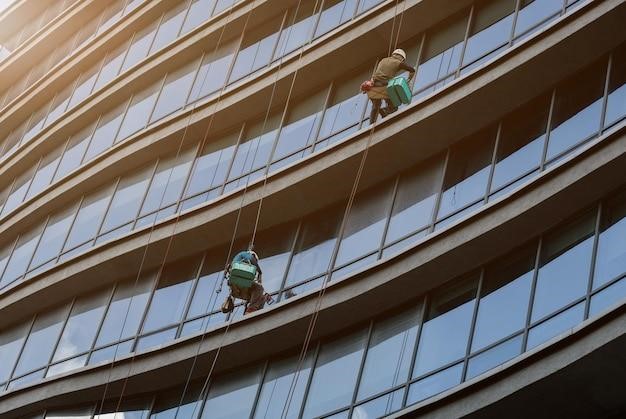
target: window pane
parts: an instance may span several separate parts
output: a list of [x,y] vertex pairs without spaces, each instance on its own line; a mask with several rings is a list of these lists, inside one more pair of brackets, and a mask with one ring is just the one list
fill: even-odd
[[282,13],[264,24],[258,26],[249,30],[245,35],[235,60],[234,66],[229,79],[229,83],[235,81],[267,65],[271,60],[278,37],[278,31],[284,18]]
[[121,18],[126,1],[122,0],[114,0],[108,7],[104,13],[99,27],[97,32],[98,34],[102,33],[108,29],[116,22]]
[[21,235],[18,241],[7,265],[0,284],[2,286],[6,285],[21,277],[25,272],[32,257],[40,237],[43,227],[43,223],[33,229]]
[[626,296],[626,279],[622,279],[599,292],[591,297],[591,301],[589,313],[590,318],[604,311],[617,305],[618,303],[621,304]]
[[261,377],[261,364],[244,370],[239,370],[224,376],[217,378],[210,388],[203,411],[202,419],[237,419],[250,416]]
[[221,89],[225,84],[231,64],[239,43],[237,39],[228,41],[223,41],[217,50],[211,50],[206,52],[199,70],[194,82],[189,98],[188,103],[194,102],[208,95]]
[[200,259],[196,257],[166,266],[162,273],[150,304],[142,332],[145,333],[179,322],[182,318],[185,310],[190,300],[193,282],[197,276]]
[[178,157],[174,156],[160,160],[148,190],[140,215],[144,215],[165,207],[177,202],[180,197],[187,178],[196,149],[196,147],[187,150],[183,150]]
[[187,319],[189,319],[218,310],[223,300],[229,293],[228,287],[224,286],[219,294],[216,292],[223,278],[225,262],[225,255],[227,250],[223,248],[223,252],[217,250],[211,251],[205,257],[198,281],[189,310],[187,314]]
[[477,279],[469,279],[448,289],[441,290],[433,295],[429,305],[426,320],[422,328],[413,375],[414,378],[445,365],[465,356],[476,295]]
[[112,200],[100,233],[107,232],[117,227],[125,224],[135,219],[136,217],[151,176],[153,171],[153,165],[149,165],[144,168],[121,179]]
[[21,141],[21,144],[24,144],[29,141],[40,132],[43,127],[44,122],[51,104],[51,101],[34,112],[27,127],[27,129]]
[[602,209],[603,217],[599,239],[596,259],[594,277],[594,289],[625,273],[626,271],[626,197],[623,192],[620,196],[610,202]]
[[526,350],[529,350],[542,343],[572,328],[583,321],[584,313],[584,307],[585,303],[581,301],[581,303],[550,319],[529,330],[527,346]]
[[150,26],[144,28],[139,32],[135,33],[134,37],[128,51],[121,69],[121,73],[130,68],[146,57],[156,32],[157,22],[153,22]]
[[388,244],[424,227],[432,222],[433,210],[441,182],[444,158],[443,156],[437,156],[424,163],[407,173],[400,176],[397,191],[385,241]]
[[550,101],[549,97],[542,97],[517,110],[503,120],[496,158],[496,163],[490,192],[495,192],[539,167],[541,161],[544,145]]
[[86,162],[108,149],[113,145],[125,112],[127,101],[112,110],[101,116],[94,134],[84,157],[83,162]]
[[100,346],[119,341],[135,335],[138,331],[143,314],[150,295],[155,277],[155,272],[145,274],[138,280],[133,279],[118,285],[117,287],[98,336],[96,345]]
[[351,19],[354,13],[356,6],[357,0],[330,0],[328,1],[324,1],[323,8],[315,34],[315,38],[316,38],[328,32]]
[[26,118],[20,125],[13,129],[13,130],[8,136],[5,140],[3,149],[2,153],[3,155],[7,154],[11,152],[19,145],[20,141],[29,121],[29,118]]
[[70,109],[82,101],[89,96],[95,84],[100,69],[101,63],[100,61],[86,71],[82,73],[78,81],[69,104],[68,109]]
[[483,199],[485,194],[491,165],[495,136],[495,129],[487,129],[464,140],[451,149],[445,176],[444,184],[438,216],[441,219]]
[[147,88],[135,94],[132,99],[125,116],[115,142],[119,142],[145,127],[146,127],[156,100],[158,92],[161,86],[161,80]]
[[181,68],[169,73],[165,79],[165,83],[158,98],[154,112],[150,120],[156,121],[173,112],[181,108],[185,105],[189,92],[198,68],[198,60],[194,60]]
[[280,289],[291,251],[295,233],[297,228],[297,224],[291,223],[275,227],[268,231],[260,233],[255,241],[255,246],[259,259],[259,263],[262,269],[262,281],[266,292],[271,293]]
[[463,364],[461,363],[447,369],[427,377],[413,384],[409,388],[409,392],[407,400],[407,406],[426,399],[444,391],[457,385],[460,384],[463,368]]
[[33,370],[47,365],[51,356],[58,339],[65,320],[68,314],[69,305],[65,305],[54,310],[38,315],[27,339],[24,348],[17,365],[14,376],[18,376]]
[[402,389],[392,392],[355,407],[352,417],[356,419],[378,418],[387,416],[388,415],[399,410],[402,406],[404,391],[404,387]]
[[519,335],[496,346],[476,356],[469,360],[466,379],[468,380],[505,362],[513,358],[521,353],[522,340],[523,336]]
[[151,398],[144,399],[130,400],[124,399],[122,404],[120,400],[115,400],[104,404],[104,406],[98,405],[96,412],[99,414],[94,415],[94,419],[147,419],[150,411],[151,402],[152,402]]
[[489,267],[485,271],[472,345],[472,351],[479,350],[524,328],[526,321],[535,262],[536,246],[529,247],[517,250],[511,255]]
[[108,302],[110,295],[110,289],[106,289],[93,295],[82,297],[76,300],[73,306],[53,358],[53,362],[73,356],[87,351],[91,348]]
[[0,363],[0,383],[4,383],[9,378],[18,356],[28,333],[30,325],[30,321],[25,321],[20,324],[11,328],[3,330],[0,334],[0,359],[3,359]]
[[57,93],[53,102],[46,120],[45,125],[47,126],[51,124],[59,118],[65,111],[68,106],[74,87],[74,80],[64,88],[64,89]]
[[108,53],[101,69],[93,90],[96,91],[114,79],[120,72],[128,47],[128,41],[127,41]]
[[30,266],[31,270],[57,257],[61,251],[66,237],[77,210],[77,205],[75,204],[58,213],[51,216],[46,226]]
[[426,39],[417,70],[414,91],[417,92],[425,88],[435,82],[445,78],[455,72],[458,68],[460,61],[463,43],[469,14],[466,12],[461,15],[441,24],[426,35]]
[[275,60],[293,51],[306,43],[311,39],[313,27],[317,19],[317,14],[313,14],[319,3],[311,0],[304,0],[298,4],[296,8],[291,10],[286,19],[286,27],[282,29],[274,56]]
[[604,125],[608,126],[623,118],[626,114],[626,47],[621,47],[613,56],[609,89],[609,93],[605,118]]
[[288,284],[295,284],[323,273],[327,271],[331,256],[334,249],[341,219],[343,212],[341,207],[337,207],[320,213],[307,219],[303,222],[289,270],[287,281]]
[[526,33],[539,26],[548,19],[553,16],[560,14],[563,4],[563,0],[522,0],[515,27],[514,38],[526,34]]
[[421,306],[421,305],[379,322],[375,323],[370,340],[360,384],[357,401],[363,399],[405,382],[408,378],[413,350],[416,343],[418,327],[418,320]]
[[516,0],[492,0],[475,9],[475,16],[472,29],[470,32],[465,51],[462,65],[466,65],[507,44],[510,38]]
[[194,0],[191,5],[187,14],[181,33],[186,33],[199,26],[210,17],[216,0]]
[[68,143],[66,148],[63,153],[60,163],[54,178],[55,181],[63,177],[73,170],[80,166],[82,160],[94,130],[95,124],[94,122],[72,136]]
[[29,170],[19,176],[15,181],[12,188],[11,192],[8,196],[4,206],[0,215],[0,216],[4,216],[12,211],[20,205],[23,201],[25,197],[32,180],[36,166],[28,168]]
[[593,245],[594,223],[594,214],[590,213],[562,228],[546,237],[543,242],[531,321],[538,320],[582,296],[586,293],[589,276],[591,253]]
[[55,411],[47,412],[45,418],[48,419],[87,419],[91,418],[93,408],[83,408],[79,409],[67,410]]
[[579,73],[562,86],[558,88],[548,144],[547,160],[551,159],[564,151],[596,134],[599,131],[606,65],[604,62],[593,66],[585,71]]
[[171,42],[176,39],[188,9],[188,1],[181,1],[176,4],[173,9],[170,9],[163,17],[157,32],[151,48],[151,53],[160,49]]
[[[254,417],[256,419],[275,418],[294,419],[298,417],[303,400],[306,387],[311,371],[313,361],[313,357],[310,353],[299,366],[297,356],[271,362],[268,367],[258,401],[256,405]],[[288,401],[288,397],[291,397],[288,410],[283,417],[283,409],[285,409]]]
[[234,152],[239,135],[239,130],[225,134],[219,137],[215,141],[211,141],[206,144],[195,162],[185,196],[188,197],[210,190],[223,184]]
[[69,250],[89,240],[93,239],[97,232],[111,197],[113,184],[112,185],[84,198],[68,237],[64,250]]
[[34,176],[27,194],[26,195],[25,199],[28,199],[34,196],[40,192],[50,184],[61,157],[62,147],[58,147],[43,156],[36,173]]
[[321,346],[307,398],[304,413],[304,417],[314,417],[337,409],[350,403],[353,393],[366,342],[367,329],[361,331],[325,344]]
[[379,248],[386,221],[391,203],[392,185],[388,182],[384,184],[359,193],[356,197],[349,213],[340,245],[335,265],[338,266],[355,259]]

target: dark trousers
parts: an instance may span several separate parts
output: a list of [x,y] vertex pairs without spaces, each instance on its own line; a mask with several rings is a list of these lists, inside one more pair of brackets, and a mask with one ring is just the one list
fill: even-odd
[[379,112],[382,117],[384,117],[396,111],[398,108],[394,106],[390,99],[384,99],[387,105],[385,108],[381,108],[382,103],[383,99],[371,99],[372,103],[372,107],[370,115],[370,124],[373,124],[377,119]]
[[264,289],[262,285],[257,282],[253,282],[251,287],[243,289],[238,287],[235,285],[231,285],[231,294],[233,297],[247,301],[246,308],[246,313],[252,312],[263,308],[267,299],[265,295]]

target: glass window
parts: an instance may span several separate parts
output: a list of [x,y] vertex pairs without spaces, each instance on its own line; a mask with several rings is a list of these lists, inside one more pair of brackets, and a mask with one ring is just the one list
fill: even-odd
[[401,174],[386,237],[385,243],[389,244],[429,225],[432,221],[434,207],[440,186],[443,169],[444,156],[439,155],[433,158],[407,173]]
[[594,281],[594,289],[626,273],[626,194],[622,193],[619,196],[608,203],[602,209],[602,220],[595,264]]
[[362,81],[371,77],[371,68],[363,68],[356,71],[358,75],[347,80],[343,80],[338,82],[334,90],[332,98],[325,111],[323,117],[319,135],[319,140],[333,137],[331,142],[334,142],[344,137],[357,130],[362,118],[364,109],[367,102],[367,98],[359,93],[359,86]]
[[45,120],[49,109],[52,101],[50,101],[33,113],[33,114],[28,125],[28,127],[21,141],[21,144],[24,144],[29,141],[40,132],[44,125]]
[[75,204],[66,208],[58,213],[51,216],[48,221],[32,260],[30,264],[30,270],[38,267],[56,258],[62,250],[64,243],[66,237],[77,210],[77,205]]
[[36,168],[36,166],[33,166],[19,176],[14,183],[11,192],[8,196],[4,206],[1,211],[0,216],[5,216],[19,206],[23,201],[26,195]]
[[255,247],[259,257],[259,263],[262,269],[262,281],[266,292],[271,293],[280,289],[290,255],[297,226],[292,223],[275,227],[265,232],[260,233],[255,241]]
[[125,397],[120,407],[120,400],[114,400],[97,406],[96,414],[94,415],[94,419],[147,419],[150,412],[151,398],[145,399],[128,400]]
[[609,126],[622,119],[626,114],[626,47],[620,48],[613,55],[611,73],[609,85],[609,92],[604,126]]
[[439,81],[453,75],[458,68],[460,63],[462,48],[468,22],[469,13],[465,12],[461,15],[455,17],[443,23],[426,34],[426,38],[417,69],[414,91],[419,92]]
[[407,399],[407,406],[426,399],[457,385],[461,382],[463,368],[463,364],[460,363],[447,369],[434,374],[416,382],[410,386]]
[[353,17],[356,6],[357,0],[329,0],[324,2],[319,20],[314,37],[317,38],[348,21]]
[[100,234],[107,232],[134,220],[136,217],[153,171],[153,165],[149,165],[140,170],[121,179],[114,194],[108,211],[103,224]]
[[91,348],[103,316],[111,293],[109,288],[95,294],[79,298],[75,301],[57,347],[52,361],[55,362],[87,351]]
[[140,216],[165,208],[177,202],[180,197],[189,173],[194,155],[196,151],[196,147],[182,151],[179,156],[173,156],[159,161],[141,210]]
[[520,354],[522,350],[523,335],[519,335],[497,345],[482,353],[470,359],[468,363],[466,378],[468,380],[509,360]]
[[[143,90],[137,93],[133,96],[118,133],[115,142],[119,142],[140,130],[146,127],[155,104],[159,90],[162,84],[161,79],[158,82]],[[96,135],[99,133],[96,130]],[[96,136],[93,137],[95,141]]]
[[47,117],[45,124],[46,126],[51,124],[57,120],[65,111],[67,108],[74,89],[75,81],[67,85],[64,89],[57,93],[51,106],[50,111]]
[[292,357],[271,362],[268,367],[258,401],[255,408],[254,419],[278,418],[291,419],[297,418],[302,404],[307,383],[308,383],[313,361],[313,357],[310,353],[299,366],[298,363],[298,357]]
[[93,407],[87,407],[89,408],[84,408],[68,410],[62,410],[46,412],[45,419],[90,419],[92,416]]
[[227,286],[223,286],[221,292],[217,293],[218,288],[223,279],[224,270],[227,249],[221,249],[224,251],[212,251],[206,254],[199,277],[198,281],[187,315],[187,319],[192,318],[212,312],[218,309],[223,300],[229,293]]
[[563,0],[522,0],[515,25],[514,37],[517,38],[526,34],[545,23],[549,19],[561,13],[563,5]]
[[175,263],[166,266],[161,275],[155,291],[151,300],[142,332],[145,333],[179,322],[183,317],[186,308],[191,298],[192,285],[198,274],[200,259],[196,257],[190,259]]
[[472,27],[467,42],[463,59],[463,65],[466,65],[485,57],[490,53],[498,50],[509,43],[515,8],[516,0],[492,0],[483,4],[475,9],[474,17]]
[[157,26],[157,22],[154,22],[135,34],[129,48],[120,71],[123,72],[130,68],[142,60],[147,56],[149,50],[156,32]]
[[43,313],[38,315],[33,325],[25,344],[14,374],[15,377],[45,366],[47,365],[49,361],[62,329],[64,323],[67,317],[70,306],[66,304],[54,310]]
[[142,274],[141,278],[129,280],[125,282],[118,284],[114,293],[113,298],[109,306],[96,342],[98,347],[119,341],[128,338],[137,334],[153,285],[156,276],[155,272]]
[[23,276],[30,262],[40,237],[44,225],[42,224],[21,235],[18,240],[2,277],[1,285],[6,285]]
[[238,419],[250,416],[261,379],[262,365],[258,365],[244,370],[240,370],[217,378],[211,386],[203,410],[202,419]]
[[276,161],[296,153],[299,157],[303,157],[306,148],[312,145],[315,139],[321,118],[325,99],[327,94],[326,89],[322,89],[315,93],[309,95],[305,100],[295,103],[290,106],[289,112],[280,131],[280,133],[272,160]]
[[237,0],[217,0],[215,8],[213,11],[212,15],[214,16],[232,6],[239,1]]
[[606,64],[603,62],[577,74],[565,84],[557,88],[556,98],[548,143],[548,147],[546,160],[550,160],[581,142],[598,133],[600,125],[600,117],[602,109]]
[[197,158],[195,160],[188,186],[185,195],[186,197],[193,196],[199,193],[205,192],[220,186],[224,183],[236,146],[240,131],[238,130],[218,136],[216,140],[207,142]]
[[113,50],[108,52],[103,65],[100,71],[96,82],[93,91],[96,91],[107,84],[112,80],[120,73],[121,67],[125,57],[129,42],[127,41]]
[[582,296],[586,293],[590,270],[590,265],[595,221],[594,214],[590,213],[576,220],[545,237],[542,245],[540,265],[538,274],[531,320],[536,321]]
[[352,398],[357,379],[357,376],[364,352],[367,335],[367,329],[363,330],[322,345],[318,356],[306,401],[303,417],[315,417],[327,412],[333,411],[350,403]]
[[61,158],[61,154],[64,148],[60,147],[57,147],[50,152],[44,155],[37,169],[25,198],[28,199],[34,196],[40,192],[51,183],[53,176]]
[[189,1],[185,0],[177,3],[173,8],[166,12],[161,21],[154,40],[151,47],[150,52],[151,53],[160,49],[177,38],[179,32],[187,12]]
[[583,321],[585,303],[581,302],[575,306],[544,322],[536,326],[529,331],[526,351],[529,350],[542,343],[572,328]]
[[204,53],[201,65],[195,78],[189,98],[188,103],[194,102],[202,98],[223,88],[225,84],[233,59],[239,43],[239,38],[227,41],[223,41],[218,48]]
[[243,40],[238,52],[232,71],[230,75],[229,82],[236,81],[249,74],[266,66],[271,61],[278,38],[278,32],[281,26],[283,19],[283,13],[263,24],[250,29],[244,36]]
[[0,364],[0,383],[4,383],[9,378],[21,349],[28,333],[31,322],[29,321],[25,321],[18,325],[10,328],[4,329],[0,333],[0,358],[2,361]]
[[97,32],[97,34],[103,33],[105,31],[118,21],[122,17],[124,6],[127,0],[114,0],[108,7],[105,11],[101,20],[101,22]]
[[317,13],[315,13],[318,3],[317,1],[305,0],[297,4],[299,5],[295,9],[291,9],[285,20],[287,26],[282,29],[274,56],[275,60],[293,51],[308,42],[312,36],[313,27],[317,19]]
[[4,147],[2,151],[3,155],[7,154],[14,150],[18,145],[26,128],[30,118],[26,118],[20,125],[13,129],[4,142]]
[[368,10],[376,5],[381,3],[383,1],[381,0],[361,0],[357,12],[359,14],[364,12]]
[[446,171],[438,218],[441,219],[483,199],[486,191],[491,166],[495,136],[495,129],[487,129],[464,140],[451,149]]
[[182,29],[181,33],[186,33],[194,29],[199,26],[210,17],[216,0],[194,0],[191,5],[188,12],[184,23]]
[[181,108],[185,105],[189,92],[198,68],[198,60],[194,60],[181,68],[169,73],[166,78],[162,89],[159,95],[154,112],[150,120],[156,121],[164,117]]
[[503,120],[500,137],[496,154],[496,162],[491,187],[491,193],[496,192],[539,168],[543,152],[550,101],[549,97],[542,97],[513,112]]
[[361,400],[379,393],[407,381],[414,347],[416,343],[418,327],[418,320],[421,310],[419,305],[396,315],[375,323],[371,336],[360,383],[357,400]]
[[591,297],[591,300],[589,312],[589,317],[592,317],[600,313],[617,305],[621,305],[626,296],[626,279],[623,278],[618,281],[605,288]]
[[526,248],[518,249],[508,256],[486,268],[478,308],[477,316],[472,344],[472,351],[479,350],[524,328],[527,316],[536,255],[536,245]]
[[67,144],[57,170],[54,176],[54,181],[55,181],[63,177],[75,169],[80,166],[82,160],[95,127],[95,123],[92,123],[72,136]]
[[82,73],[77,83],[76,88],[73,93],[71,99],[69,103],[68,109],[70,109],[76,105],[81,102],[89,96],[95,84],[101,65],[100,61],[86,71]]
[[413,374],[414,378],[445,365],[465,356],[476,296],[477,279],[472,278],[462,282],[437,292],[431,297],[425,321],[422,327]]
[[269,161],[278,131],[278,126],[280,122],[280,114],[268,117],[267,121],[261,120],[254,123],[247,129],[237,149],[228,179],[229,181],[241,177],[233,186],[240,186],[245,184],[248,177],[243,175],[254,173],[249,182],[261,175]]
[[[6,265],[11,255],[15,242],[15,237],[12,240],[0,247],[0,272],[3,272]],[[0,289],[8,284],[1,281],[0,282]]]
[[341,207],[337,207],[319,213],[303,221],[301,229],[294,251],[287,279],[287,284],[295,284],[326,272],[329,268],[329,264],[336,243],[339,226],[343,212]]
[[75,220],[73,224],[64,247],[65,251],[75,248],[75,247],[93,239],[99,228],[100,224],[111,198],[113,185],[108,186],[84,198],[79,209]]
[[346,222],[335,265],[339,266],[378,249],[380,245],[391,203],[392,183],[386,183],[362,192],[357,195],[351,208]]
[[114,143],[116,137],[126,109],[127,101],[125,102],[100,117],[98,124],[88,148],[82,162],[86,162],[110,148]]
[[[179,418],[192,419],[197,418],[200,412],[202,401],[199,389],[193,388],[187,391],[181,401],[181,389],[171,391],[163,395],[158,395],[152,410],[150,419],[175,419]],[[121,419],[123,418],[114,418]]]

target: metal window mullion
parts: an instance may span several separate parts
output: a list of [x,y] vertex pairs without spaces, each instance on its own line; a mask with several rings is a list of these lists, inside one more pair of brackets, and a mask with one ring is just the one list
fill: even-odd
[[117,177],[117,178],[114,182],[112,190],[111,196],[104,212],[103,211],[103,216],[96,231],[93,238],[94,242],[99,236],[106,220],[107,216],[112,204],[121,181],[121,177]]
[[466,351],[463,361],[462,373],[461,378],[461,382],[465,382],[466,378],[470,355],[473,342],[473,338],[475,331],[480,301],[480,299],[484,285],[485,269],[484,266],[480,268],[480,272],[477,290],[476,291],[476,300],[473,311],[472,318],[470,325],[470,330],[467,344]]
[[113,140],[113,143],[108,149],[112,148],[116,143],[117,142],[123,140],[120,138],[118,138],[118,136],[121,131],[122,127],[124,124],[125,120],[134,98],[137,96],[137,93],[132,93],[129,100],[127,100],[126,104],[122,113],[122,117],[120,121],[120,123],[115,132],[112,136]]
[[62,246],[61,247],[59,252],[55,258],[55,264],[59,262],[60,256],[64,253],[65,247],[66,245],[75,223],[76,219],[81,208],[82,204],[84,201],[85,195],[82,195],[78,202],[78,205],[75,212],[67,232],[64,237]]
[[[279,140],[286,121],[287,120],[288,110],[290,107],[290,103],[287,101],[285,104],[277,130],[273,144],[268,159],[267,163],[265,165],[265,169],[263,172],[263,176],[267,176],[274,158],[274,154],[278,145]],[[269,118],[270,113],[268,108],[266,112],[266,117],[264,122],[262,131],[265,131],[267,128],[267,121]],[[261,136],[265,135],[267,133],[262,133]],[[267,106],[271,105],[271,103]],[[260,140],[259,143],[260,146]]]
[[560,15],[562,15],[566,14],[567,4],[567,0],[563,0],[562,7]]
[[310,145],[312,154],[315,150],[315,146],[318,138],[320,134],[323,123],[324,117],[330,103],[334,86],[334,80],[331,80],[327,88],[326,96],[324,102],[320,111],[319,112],[319,121],[312,136],[310,137],[311,143]]
[[[268,67],[274,62],[278,60],[280,61],[279,66],[282,64],[282,59],[284,56],[283,54],[279,57],[276,56],[280,42],[282,33],[286,28],[290,28],[292,26],[286,26],[287,22],[291,9],[287,8],[283,15],[283,19],[280,26],[278,31],[276,32],[278,35],[270,56],[270,62],[263,67]],[[258,48],[257,48],[253,62],[253,65],[256,60],[259,50]],[[288,40],[288,36],[285,40],[285,44]],[[296,16],[294,11],[294,22]],[[253,72],[257,70],[252,70]]]
[[303,229],[303,222],[304,224],[303,218],[300,218],[297,225],[292,244],[290,253],[286,264],[285,269],[278,292],[277,302],[281,300],[282,294],[285,289],[285,287],[288,276],[296,247],[298,241]]
[[203,251],[202,256],[195,275],[192,280],[193,282],[190,290],[188,296],[188,300],[185,304],[185,307],[182,314],[175,334],[175,338],[178,338],[182,332],[183,327],[186,321],[191,305],[194,296],[199,282],[200,275],[202,271],[206,258],[207,253]]
[[447,173],[449,163],[452,152],[451,147],[448,147],[446,153],[441,173],[441,180],[439,184],[438,191],[438,195],[436,199],[431,218],[431,221],[428,227],[428,233],[433,233],[434,229],[437,222],[437,218],[443,197],[445,181]]
[[607,68],[603,96],[602,108],[601,113],[600,122],[599,133],[602,134],[604,128],[606,116],[606,112],[608,107],[608,98],[609,94],[610,82],[612,74],[613,53],[610,53],[608,59]]
[[553,116],[556,105],[556,100],[557,88],[552,89],[552,93],[550,102],[546,129],[544,145],[541,158],[539,170],[541,172],[544,170],[547,156],[547,152],[549,143]]
[[181,25],[174,39],[175,39],[179,38],[181,34],[186,22],[190,12],[192,4],[193,4],[193,0],[185,0],[189,3],[185,12],[185,15],[181,23]]
[[[230,78],[234,69],[236,62],[242,47],[245,36],[245,32],[243,29],[239,38],[238,43],[236,47],[233,52],[233,57],[230,64],[225,76],[225,80],[219,94],[218,99],[221,98],[223,92],[227,86],[231,83]],[[214,54],[217,52],[219,48],[217,46],[212,53]],[[207,68],[207,73],[209,70]]]
[[[83,140],[87,143],[83,152],[79,159],[79,163],[77,167],[79,167],[86,163],[85,159],[95,133],[98,129],[100,122],[102,119],[102,114],[100,114],[97,118],[95,122],[94,127],[90,135]],[[72,136],[70,136],[69,142],[74,137]]]
[[523,0],[516,0],[515,8],[514,12],[512,25],[508,43],[508,48],[509,48],[513,45],[513,41],[515,37],[515,32],[517,24],[517,22],[521,8],[521,1]]
[[34,258],[35,253],[36,253],[39,246],[43,237],[43,235],[50,221],[51,217],[52,216],[48,215],[41,231],[37,240],[37,242],[31,254],[27,266],[26,264],[25,272],[20,276],[25,277],[27,273],[28,273]]
[[522,347],[522,352],[525,352],[527,344],[529,332],[532,317],[532,309],[533,309],[535,293],[539,270],[539,266],[543,244],[544,238],[543,236],[540,236],[537,246],[535,261],[535,265],[533,269],[533,275],[531,285],[531,289],[526,320],[523,332]]
[[113,301],[116,292],[119,286],[119,282],[114,282],[112,289],[111,294],[104,308],[102,318],[98,326],[91,345],[87,352],[87,358],[85,364],[87,366],[91,358],[92,353],[93,353],[96,346],[97,341],[107,316],[109,310]]
[[402,175],[396,175],[393,187],[391,200],[384,227],[380,242],[378,254],[377,259],[381,259],[385,246],[386,238],[390,224],[396,202],[399,186],[400,180]]
[[[193,91],[194,86],[199,79],[200,75],[200,70],[202,69],[202,65],[204,60],[207,55],[204,50],[201,55],[194,75],[184,99],[184,103],[182,107],[184,109],[191,101],[191,95]],[[155,103],[155,110],[156,108],[156,104],[161,95],[162,91],[165,86],[165,82],[167,79],[168,72],[165,79],[162,87],[158,95],[157,100]],[[207,78],[209,73],[207,68],[207,74],[203,78],[202,83],[199,87],[201,92],[201,90]],[[193,114],[193,110],[192,108],[191,114]]]
[[[159,269],[155,276],[154,283],[150,292],[150,294],[140,320],[137,331],[134,336],[127,338],[134,341],[131,345],[131,352],[134,352],[136,349],[139,341],[139,337],[143,335],[143,330],[148,313],[150,310],[152,302],[162,276],[163,269]],[[140,277],[141,272],[139,272],[137,278],[135,282],[135,287]],[[129,305],[129,310],[132,303],[132,296]],[[157,331],[163,331],[166,329],[160,329]],[[123,325],[121,332],[123,332]],[[134,286],[133,293],[135,289]],[[163,262],[162,268],[164,264]]]
[[[72,314],[72,311],[76,303],[77,297],[74,297],[70,303],[68,312],[66,317],[60,330],[60,332],[53,349],[47,363],[44,367],[44,371],[43,375],[44,379],[49,368],[53,361],[56,352],[58,348],[64,332],[68,322]],[[68,360],[73,358],[67,358]]]
[[17,180],[17,176],[15,177],[13,177],[12,183],[11,181],[9,187],[7,190],[6,200],[5,198],[4,202],[0,203],[0,213],[6,204],[8,200],[8,199],[12,192],[15,186],[16,180]]
[[[161,157],[158,157],[155,162],[152,171],[148,180],[148,184],[144,193],[140,200],[140,203],[137,210],[135,215],[130,223],[132,223],[132,229],[134,229],[139,218],[140,218],[141,212],[154,181],[159,165],[163,160]],[[158,207],[155,213],[157,213],[160,209]],[[167,188],[167,184],[166,184],[164,192]],[[155,218],[155,224],[156,222],[156,216]],[[120,228],[119,227],[114,228]]]
[[[470,9],[466,30],[464,38],[461,52],[457,68],[454,73],[454,78],[458,78],[460,76],[460,72],[462,67],[468,41],[473,24],[474,25],[476,9],[476,5],[474,3]],[[446,76],[444,79],[448,77]]]
[[348,417],[350,417],[353,411],[355,405],[357,401],[358,392],[362,378],[364,369],[365,363],[367,359],[368,351],[370,346],[373,333],[374,325],[374,321],[372,318],[369,322],[368,332],[360,365],[358,370],[357,377],[354,388],[353,393],[350,404]]
[[51,179],[47,186],[51,185],[51,184],[55,183],[55,178],[57,174],[60,164],[69,144],[69,143],[71,136],[67,138],[67,139],[63,144],[62,149],[60,153],[58,158],[59,160],[55,168],[54,169],[52,174],[50,178]]
[[422,304],[421,311],[417,320],[416,324],[418,328],[409,368],[409,372],[405,386],[404,384],[405,390],[402,401],[401,406],[402,407],[406,406],[410,386],[416,362],[419,346],[421,335],[425,322],[427,311],[430,304],[430,295],[426,294],[422,300]]
[[163,77],[161,81],[159,89],[154,101],[153,105],[148,113],[148,117],[146,121],[147,121],[143,129],[147,128],[151,123],[151,119],[156,109],[157,103],[163,89],[165,85],[166,80],[169,73],[166,73]]
[[[200,142],[195,144],[196,150],[194,156],[190,162],[190,168],[186,176],[182,187],[178,197],[174,203],[167,206],[174,206],[175,213],[178,213],[180,205],[184,199],[187,186],[191,180],[193,173],[194,165],[201,151]],[[159,212],[167,207],[163,208],[160,208],[156,211],[157,217]],[[174,169],[172,167],[172,172]],[[155,223],[157,221],[155,218]],[[166,188],[167,191],[167,185]]]
[[7,377],[6,386],[8,389],[8,386],[15,373],[21,357],[22,356],[29,337],[31,333],[37,318],[37,314],[33,314],[31,322],[25,335],[24,339],[14,363],[13,367]]
[[[312,26],[310,39],[309,39],[308,43],[312,42],[316,39],[315,36],[316,33],[320,23],[322,14],[324,10],[325,0],[316,0],[316,2],[319,1],[319,10],[317,13],[317,18]],[[340,22],[341,20],[341,15],[340,17]],[[314,12],[315,14],[315,9]]]
[[249,419],[254,419],[256,409],[262,390],[263,386],[269,367],[269,358],[265,360],[263,368],[260,379],[258,388],[254,397],[251,410],[249,415]]
[[599,245],[599,241],[600,231],[604,209],[604,205],[601,200],[598,205],[595,223],[594,239],[590,264],[589,270],[588,283],[585,305],[584,315],[584,319],[587,319],[589,316],[591,296],[593,289],[593,284],[595,267],[597,258],[597,254]]
[[56,92],[55,93],[52,100],[51,99],[50,105],[46,114],[43,118],[42,129],[46,127],[47,126],[46,124],[49,116],[52,109],[52,105],[53,105],[56,99],[62,91],[62,90]]
[[28,181],[28,185],[24,194],[24,198],[21,200],[20,204],[28,200],[28,194],[32,185],[32,183],[40,167],[43,160],[43,155],[42,158],[41,156],[36,164],[29,182]]
[[220,188],[219,196],[223,194],[226,186],[229,181],[229,178],[240,147],[243,140],[244,134],[246,130],[247,121],[244,121],[241,126],[239,136],[236,142],[234,152],[233,150],[233,155],[227,169],[222,185],[218,188]]
[[415,85],[417,82],[418,76],[417,78],[418,70],[420,65],[420,61],[425,53],[426,37],[426,31],[424,31],[421,36],[417,59],[415,66],[415,72],[414,74],[415,76],[410,87],[412,96],[412,100],[414,96],[413,90],[414,92]]
[[500,145],[502,129],[503,124],[501,119],[498,123],[492,156],[491,166],[488,179],[485,196],[484,197],[484,204],[486,204],[490,195],[493,179],[495,173],[495,169],[497,161],[497,157],[498,149]]
[[[321,341],[318,340],[313,357],[313,361],[311,367],[311,372],[309,375],[303,394],[301,405],[299,411],[298,418],[302,418],[304,413],[310,390],[315,372],[316,366],[321,350]],[[303,353],[301,368],[302,367],[307,357],[307,353]],[[300,374],[300,370],[296,370],[296,374]],[[297,385],[297,379],[296,382]]]

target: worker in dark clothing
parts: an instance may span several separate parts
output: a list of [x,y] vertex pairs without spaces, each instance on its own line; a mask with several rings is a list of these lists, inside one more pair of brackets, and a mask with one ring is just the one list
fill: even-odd
[[254,251],[252,243],[247,250],[239,252],[227,266],[225,270],[225,277],[229,279],[233,263],[244,263],[256,267],[256,277],[249,288],[243,288],[228,282],[231,292],[222,306],[222,312],[227,313],[233,311],[234,307],[234,298],[242,299],[246,301],[245,315],[263,308],[266,302],[272,298],[264,291],[262,284],[262,271],[259,262],[258,256]]
[[[404,50],[400,49],[395,49],[390,57],[385,58],[380,61],[372,77],[373,86],[367,91],[368,97],[372,102],[372,107],[370,115],[370,123],[373,124],[376,120],[379,114],[384,117],[396,111],[397,107],[393,105],[387,93],[387,83],[403,71],[408,71],[410,74],[408,80],[409,84],[415,75],[415,69],[405,63],[406,59],[406,54]],[[387,106],[384,108],[380,108],[384,99]]]

